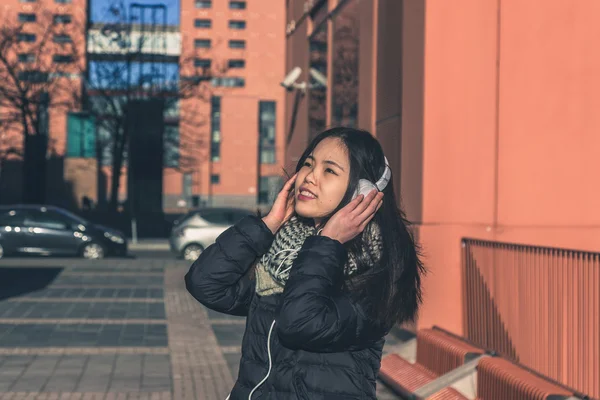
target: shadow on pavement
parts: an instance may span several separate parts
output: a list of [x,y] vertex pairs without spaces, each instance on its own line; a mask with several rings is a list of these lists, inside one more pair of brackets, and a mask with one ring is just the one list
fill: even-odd
[[[89,261],[76,255],[52,254],[38,254],[24,253],[19,255],[12,254],[3,256],[2,260],[13,259],[74,259],[78,259],[83,261],[81,262]],[[115,255],[109,255],[103,258],[103,260],[136,259],[136,255],[129,253],[130,254],[117,256]]]
[[0,301],[13,297],[20,296],[32,292],[43,289],[53,282],[56,277],[60,274],[63,268],[49,268],[21,267],[16,268],[10,267],[0,267]]

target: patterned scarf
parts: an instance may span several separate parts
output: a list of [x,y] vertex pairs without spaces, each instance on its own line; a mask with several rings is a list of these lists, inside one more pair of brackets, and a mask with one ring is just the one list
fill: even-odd
[[[294,216],[278,231],[271,247],[261,258],[256,267],[256,290],[258,294],[264,296],[282,292],[288,277],[294,261],[304,242],[308,237],[319,233],[315,227],[302,221]],[[361,263],[368,265],[374,265],[380,260],[383,246],[379,226],[371,222],[363,232],[365,244],[359,255]],[[350,276],[358,272],[358,263],[356,258],[353,254],[349,253],[348,259],[344,267],[345,275]]]

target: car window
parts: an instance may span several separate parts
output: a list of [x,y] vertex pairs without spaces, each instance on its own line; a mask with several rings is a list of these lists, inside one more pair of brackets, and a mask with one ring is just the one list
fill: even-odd
[[23,211],[19,210],[13,210],[7,209],[9,210],[0,210],[0,226],[18,226],[23,224],[24,216]]
[[55,209],[53,210],[48,210],[48,212],[53,213],[55,213],[63,220],[71,224],[80,224],[85,225],[89,222],[83,218],[66,210],[62,209]]
[[227,225],[231,224],[231,219],[228,215],[228,212],[223,210],[207,210],[199,214],[203,219],[212,224],[223,225]]
[[197,215],[198,215],[198,211],[191,211],[176,220],[177,221],[176,223],[177,225],[181,224],[186,221],[192,218]]
[[63,230],[67,229],[69,225],[69,221],[63,216],[51,210],[46,211],[38,210],[31,210],[26,216],[24,222],[25,226],[42,228],[51,229],[56,229]]

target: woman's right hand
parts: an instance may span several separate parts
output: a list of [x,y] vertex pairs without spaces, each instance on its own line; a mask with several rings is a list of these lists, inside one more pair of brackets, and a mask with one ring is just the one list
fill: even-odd
[[280,227],[292,214],[294,210],[295,199],[294,192],[294,185],[297,174],[295,174],[287,181],[283,188],[279,193],[270,211],[263,219],[263,221],[274,234]]

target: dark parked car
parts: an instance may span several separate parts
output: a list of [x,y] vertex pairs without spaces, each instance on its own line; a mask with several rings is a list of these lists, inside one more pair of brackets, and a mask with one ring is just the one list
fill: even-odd
[[123,256],[127,254],[127,241],[123,233],[113,229],[92,223],[66,210],[52,206],[13,205],[9,206],[0,206],[0,258],[7,255],[14,254],[63,255],[78,255],[87,259],[100,259],[108,255]]

